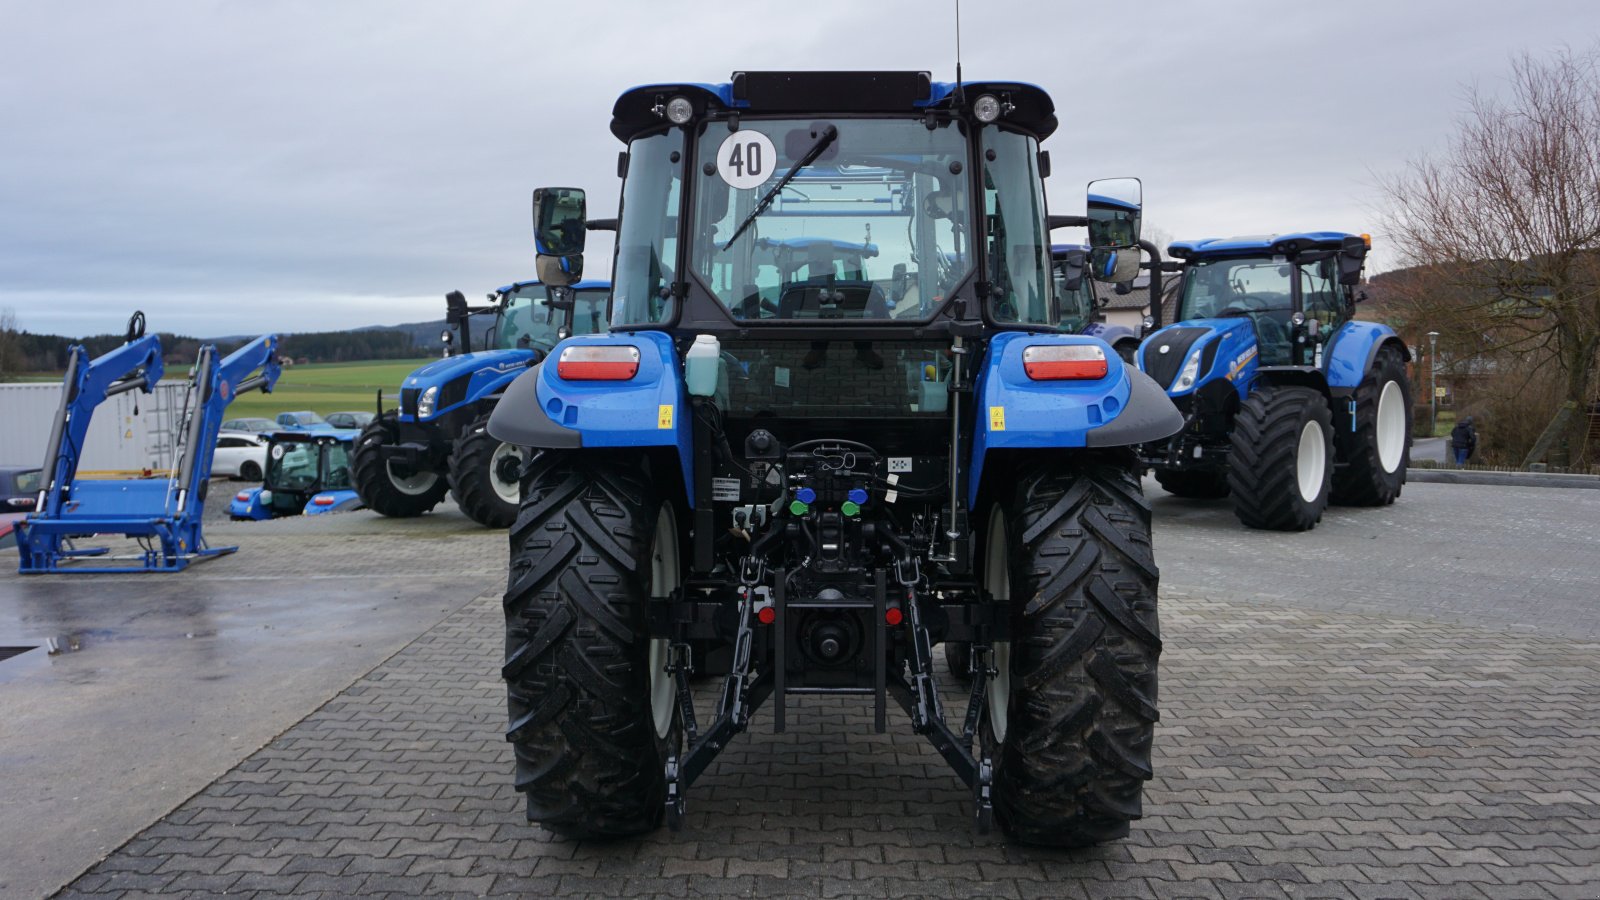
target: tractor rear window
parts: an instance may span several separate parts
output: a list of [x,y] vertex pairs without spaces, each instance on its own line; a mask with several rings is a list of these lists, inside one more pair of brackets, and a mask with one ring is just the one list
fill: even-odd
[[809,418],[866,418],[903,417],[946,412],[949,396],[947,387],[951,367],[946,344],[922,342],[812,341],[741,341],[724,343],[726,384],[718,393],[725,393],[725,402],[719,402],[728,415],[741,418],[802,415]]
[[[690,257],[694,276],[738,318],[806,320],[919,320],[928,318],[973,266],[967,144],[958,123],[945,122],[931,130],[918,120],[839,119],[835,120],[747,120],[733,134],[721,123],[708,124],[699,138]],[[815,157],[775,194],[785,175],[809,155]]]

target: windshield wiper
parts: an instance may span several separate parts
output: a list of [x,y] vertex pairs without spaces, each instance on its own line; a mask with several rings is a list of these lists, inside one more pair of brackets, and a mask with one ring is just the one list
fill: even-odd
[[721,250],[725,252],[770,205],[781,191],[796,177],[799,171],[812,163],[837,139],[838,133],[835,126],[829,124],[810,149],[786,172],[775,186],[765,194],[750,213],[735,230]]

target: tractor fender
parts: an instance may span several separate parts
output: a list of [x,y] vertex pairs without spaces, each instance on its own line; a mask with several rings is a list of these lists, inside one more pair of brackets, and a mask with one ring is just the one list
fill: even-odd
[[260,494],[263,487],[257,486],[238,491],[230,501],[229,514],[231,518],[259,520],[271,518],[271,514],[260,501]]
[[560,378],[558,364],[542,363],[515,378],[489,416],[488,431],[493,438],[518,446],[547,449],[587,449],[633,447],[674,447],[686,487],[692,485],[692,424],[678,360],[670,337],[663,332],[640,331],[627,333],[572,336],[554,347],[549,358],[558,361],[565,348],[576,346],[632,346],[640,351],[639,367],[634,377],[625,381],[575,381]]
[[1395,346],[1407,362],[1411,357],[1409,351],[1393,329],[1380,323],[1352,320],[1344,323],[1327,344],[1324,361],[1328,386],[1336,394],[1346,394],[1355,389],[1370,370],[1378,352],[1385,346]]
[[[317,515],[335,512],[342,512],[360,508],[362,504],[358,494],[354,490],[344,489],[323,491],[316,494],[308,501],[303,510],[303,515]],[[321,505],[317,502],[324,499],[330,501]]]
[[[1103,447],[1125,445],[1167,437],[1181,429],[1184,420],[1169,398],[1147,377],[1127,366],[1105,342],[1089,336],[1006,332],[993,337],[979,372],[973,395],[977,399],[976,422],[968,480],[968,502],[975,505],[986,455],[992,450]],[[1025,348],[1040,345],[1097,345],[1106,353],[1107,373],[1099,379],[1036,381],[1029,378],[1022,363]],[[1121,421],[1121,427],[1107,428]]]
[[1250,383],[1251,391],[1263,386],[1289,386],[1311,388],[1326,397],[1332,397],[1327,378],[1323,371],[1311,366],[1261,366],[1256,369],[1254,380]]

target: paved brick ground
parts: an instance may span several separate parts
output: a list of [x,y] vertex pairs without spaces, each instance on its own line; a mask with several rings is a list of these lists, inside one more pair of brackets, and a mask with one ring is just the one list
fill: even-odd
[[503,690],[494,671],[501,641],[497,598],[489,594],[460,611],[74,882],[65,895],[222,893],[685,896],[718,893],[766,896],[1579,897],[1600,896],[1600,645],[1432,621],[1225,602],[1170,589],[1164,597],[1163,721],[1146,816],[1129,839],[1093,851],[1056,853],[1018,848],[972,834],[965,794],[937,757],[893,715],[891,735],[870,735],[866,707],[842,700],[806,702],[786,735],[773,735],[764,715],[692,790],[688,831],[609,845],[559,842],[523,821],[503,740]]

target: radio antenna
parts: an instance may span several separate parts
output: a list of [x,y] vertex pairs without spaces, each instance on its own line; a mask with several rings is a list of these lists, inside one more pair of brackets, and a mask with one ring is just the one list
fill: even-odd
[[962,83],[961,48],[961,23],[960,0],[954,0],[955,11],[956,71],[956,88],[957,102],[959,106],[964,106],[965,101]]

